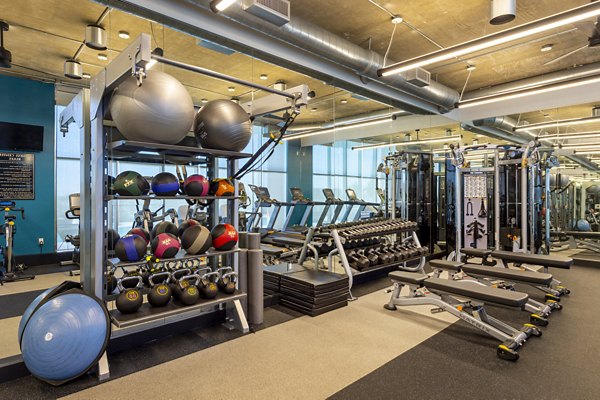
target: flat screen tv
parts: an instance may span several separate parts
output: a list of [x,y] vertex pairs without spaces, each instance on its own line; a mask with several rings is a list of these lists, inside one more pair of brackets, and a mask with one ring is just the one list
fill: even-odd
[[44,128],[40,126],[4,122],[0,122],[0,150],[9,151],[32,151],[39,152],[43,151],[43,138]]

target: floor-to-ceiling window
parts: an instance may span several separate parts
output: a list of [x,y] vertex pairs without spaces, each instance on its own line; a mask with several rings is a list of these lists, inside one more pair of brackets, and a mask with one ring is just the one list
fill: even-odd
[[[352,146],[359,146],[363,143],[349,141],[342,141],[327,145],[319,145],[313,146],[313,197],[318,201],[326,200],[321,189],[326,188],[331,188],[338,199],[347,200],[346,189],[353,189],[360,198],[366,201],[379,202],[376,192],[377,182],[377,166],[382,162],[385,151],[381,149],[363,150],[352,150]],[[316,206],[313,213],[317,220],[323,211],[324,206]],[[324,223],[330,222],[334,210],[330,209]],[[385,183],[381,182],[380,187]]]

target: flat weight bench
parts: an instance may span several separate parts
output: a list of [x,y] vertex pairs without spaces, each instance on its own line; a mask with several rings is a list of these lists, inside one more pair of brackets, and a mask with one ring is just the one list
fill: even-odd
[[[497,349],[497,355],[502,359],[514,361],[520,358],[516,350],[531,336],[541,336],[541,331],[533,325],[527,324],[518,330],[486,313],[483,303],[493,304],[511,308],[522,309],[526,306],[528,299],[528,294],[494,288],[479,284],[472,284],[466,285],[459,281],[455,281],[433,277],[419,273],[395,271],[388,275],[394,284],[390,301],[383,307],[389,310],[397,310],[397,306],[418,305],[433,305],[438,307],[431,312],[446,311],[502,342]],[[409,296],[400,296],[403,286],[409,286]],[[469,300],[459,300],[455,296]]]
[[481,264],[491,266],[497,265],[495,261],[490,259],[489,258],[493,251],[488,249],[472,248],[461,248],[460,252],[463,256],[461,261],[467,263],[470,258],[481,258],[482,260]]
[[[514,283],[530,285],[535,287],[542,286],[549,287],[553,278],[551,274],[505,268],[468,264],[463,264],[455,261],[439,260],[430,260],[430,266],[434,269],[433,276],[437,278],[440,276],[442,271],[448,271],[449,279],[457,282],[476,284],[482,283],[489,286],[506,290],[514,290]],[[547,318],[554,309],[561,310],[560,298],[550,294],[546,294],[546,302],[542,303],[533,299],[529,298],[524,308],[526,311],[530,312],[530,322],[539,326],[545,326],[549,324]],[[500,282],[490,280],[490,278],[502,280]]]
[[[492,251],[492,257],[500,259],[505,267],[508,263],[512,263],[526,270],[535,271],[533,268],[521,265],[524,264],[543,266],[543,272],[547,273],[549,268],[569,269],[573,263],[573,259],[554,255],[544,255],[520,253],[500,250]],[[551,283],[548,287],[544,286],[537,286],[540,290],[558,297],[569,294],[570,290],[563,286],[560,281],[553,278]]]

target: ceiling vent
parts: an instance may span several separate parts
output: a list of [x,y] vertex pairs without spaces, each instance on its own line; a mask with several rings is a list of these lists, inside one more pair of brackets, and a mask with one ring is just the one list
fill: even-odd
[[600,117],[600,106],[597,106],[592,109],[592,116],[595,117]]
[[243,0],[243,9],[248,12],[277,26],[282,26],[290,22],[290,2],[286,0]]
[[405,73],[405,77],[408,83],[418,87],[425,87],[430,85],[430,72],[424,69],[420,68],[416,68]]

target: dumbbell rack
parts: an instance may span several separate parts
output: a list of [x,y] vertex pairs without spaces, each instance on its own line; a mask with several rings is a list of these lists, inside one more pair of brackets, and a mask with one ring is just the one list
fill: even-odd
[[[312,227],[308,234],[301,253],[300,264],[303,261],[313,236],[312,235],[326,239],[331,239],[336,247],[329,253],[328,260],[328,270],[333,273],[334,267],[333,256],[337,255],[340,259],[343,268],[349,280],[349,294],[351,300],[357,299],[351,293],[353,285],[354,277],[380,270],[387,269],[399,268],[406,271],[423,271],[426,260],[426,256],[422,255],[395,262],[373,267],[362,271],[357,270],[351,267],[348,261],[344,244],[347,239],[344,234],[343,229],[334,229],[328,232],[315,233]],[[392,241],[396,241],[397,237],[409,234],[411,236],[403,238],[412,240],[419,248],[421,245],[416,230],[419,227],[411,227],[389,231],[378,231],[357,235],[353,235],[351,239],[361,239],[379,236],[388,236]],[[407,266],[408,262],[420,260],[416,266]],[[374,246],[366,246],[366,248]]]

